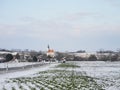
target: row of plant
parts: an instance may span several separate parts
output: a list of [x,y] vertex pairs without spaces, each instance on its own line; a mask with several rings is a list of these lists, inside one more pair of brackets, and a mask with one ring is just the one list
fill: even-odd
[[[40,72],[36,74],[35,74],[31,77],[27,77],[15,78],[7,80],[6,83],[9,83],[9,90],[19,90],[17,89],[22,90],[103,90],[101,86],[99,86],[93,78],[86,75],[82,75],[82,74],[83,73],[74,71],[74,69],[71,71],[63,70],[59,70],[53,69],[55,70],[51,70]],[[64,64],[62,64],[57,67],[66,67],[64,68],[69,67],[67,68],[71,67],[75,68],[76,65],[72,65],[71,63],[71,65],[66,63],[66,64],[62,65]],[[7,84],[3,86],[3,90],[7,90],[6,87],[8,87]],[[17,87],[13,85],[16,84],[17,86]]]
[[79,66],[74,63],[63,63],[56,66],[58,68],[80,68],[80,66]]

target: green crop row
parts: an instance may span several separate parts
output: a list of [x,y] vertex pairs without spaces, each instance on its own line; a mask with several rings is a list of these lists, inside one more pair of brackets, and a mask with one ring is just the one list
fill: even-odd
[[[70,64],[64,63],[66,64],[61,64],[56,67],[58,67],[71,68],[72,66],[73,70],[69,71],[67,69],[63,70],[58,70],[54,69],[54,70],[43,71],[33,75],[32,77],[27,77],[13,78],[5,82],[8,83],[13,87],[10,87],[9,90],[19,90],[17,89],[21,90],[103,90],[101,86],[97,84],[97,82],[93,79],[95,78],[90,77],[85,74],[82,74],[82,72],[78,72],[74,70],[75,67],[79,67],[76,65]],[[6,88],[8,84],[7,84],[5,85],[4,85],[2,89],[4,90],[8,90]],[[15,88],[17,87],[13,85],[16,84],[18,88]]]

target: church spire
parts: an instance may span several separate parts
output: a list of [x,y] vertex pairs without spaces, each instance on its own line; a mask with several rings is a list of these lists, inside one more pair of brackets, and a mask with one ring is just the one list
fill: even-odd
[[48,51],[50,48],[48,43],[48,45]]

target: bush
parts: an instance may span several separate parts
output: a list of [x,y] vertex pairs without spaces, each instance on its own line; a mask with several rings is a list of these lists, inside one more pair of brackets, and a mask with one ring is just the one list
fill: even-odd
[[94,55],[90,55],[88,59],[90,61],[96,61],[97,59],[98,58]]
[[37,62],[37,57],[35,55],[33,58],[33,62]]
[[15,57],[16,59],[20,59],[20,55],[17,53]]
[[75,56],[73,60],[76,61],[86,61],[88,59],[81,57]]
[[111,61],[117,61],[118,59],[118,55],[116,54],[111,57]]
[[7,54],[6,57],[6,61],[11,61],[13,59],[13,55],[11,54]]

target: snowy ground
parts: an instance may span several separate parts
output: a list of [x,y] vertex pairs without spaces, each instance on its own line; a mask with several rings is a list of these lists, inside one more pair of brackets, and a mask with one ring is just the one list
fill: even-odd
[[72,65],[63,67],[65,66],[56,67],[56,65],[58,65],[61,63],[55,63],[47,64],[47,65],[35,68],[30,68],[32,69],[16,72],[0,74],[0,86],[1,84],[0,90],[53,90],[54,87],[54,90],[120,90],[120,62],[112,62],[94,61],[90,61],[92,62],[86,61],[82,61],[80,62],[66,62]]
[[76,71],[83,72],[87,73],[85,74],[92,77],[96,80],[99,85],[102,85],[103,88],[105,88],[105,90],[120,90],[120,62],[104,62],[100,61],[96,62],[92,61],[94,62],[80,62],[75,64],[82,66],[81,67],[81,69],[76,69]]
[[0,74],[0,83],[2,80],[2,82],[7,79],[12,78],[22,77],[25,76],[29,76],[36,73],[40,71],[44,71],[50,69],[50,67],[54,67],[57,63],[50,63],[52,64],[48,64],[40,67],[35,68],[37,67],[34,68],[33,66],[33,68],[21,71],[12,72],[8,73],[7,72],[3,74]]
[[4,63],[0,63],[0,68],[4,68],[9,67],[9,68],[14,67],[20,67],[28,65],[32,65],[41,63],[45,63],[43,62],[6,62]]

